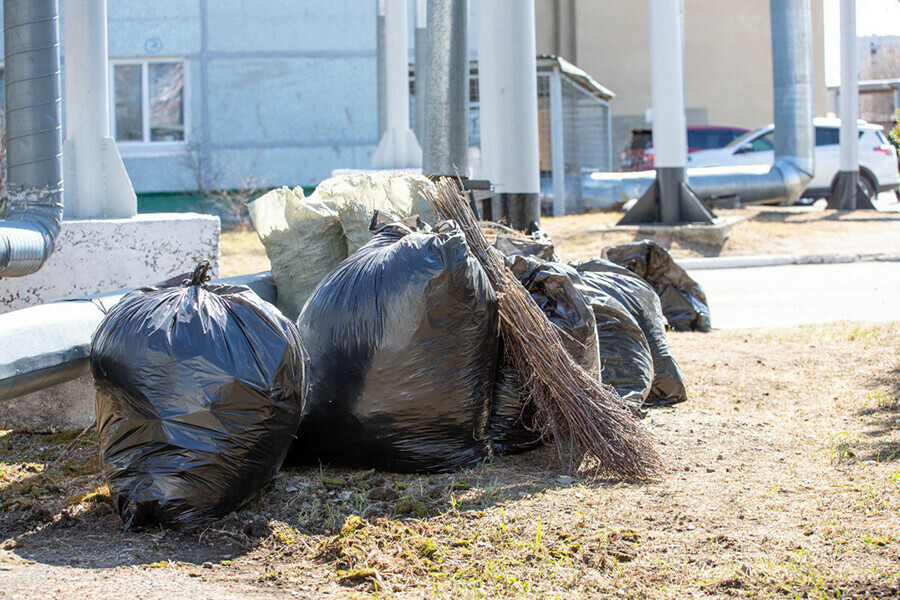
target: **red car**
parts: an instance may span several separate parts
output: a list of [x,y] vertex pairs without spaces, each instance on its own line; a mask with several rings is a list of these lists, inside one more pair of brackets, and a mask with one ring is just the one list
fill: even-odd
[[[691,126],[687,128],[688,151],[693,152],[724,147],[735,139],[748,132],[748,129],[736,127],[712,126]],[[621,159],[621,171],[640,171],[654,169],[652,138],[652,129],[633,129],[629,147],[622,152]]]

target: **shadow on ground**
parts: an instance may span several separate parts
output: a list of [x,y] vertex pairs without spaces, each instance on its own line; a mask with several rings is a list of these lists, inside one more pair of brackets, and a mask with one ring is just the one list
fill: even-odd
[[[564,476],[553,449],[547,447],[531,453],[498,459],[494,462],[451,474],[411,475],[329,468],[286,469],[273,484],[242,509],[207,527],[188,533],[149,529],[124,531],[108,495],[93,493],[70,496],[73,486],[55,484],[39,473],[14,484],[18,494],[28,498],[5,514],[0,513],[0,529],[10,537],[2,546],[22,558],[45,564],[86,569],[102,569],[122,566],[147,565],[165,561],[195,565],[231,560],[249,554],[272,538],[286,537],[285,531],[311,535],[336,536],[350,517],[403,522],[410,520],[437,519],[446,514],[478,514],[489,507],[507,504],[540,492],[578,484],[590,489],[622,484],[599,479],[589,482]],[[88,488],[100,482],[98,472],[80,475],[91,479]],[[0,493],[9,505],[10,486],[0,487]]]
[[859,459],[880,462],[900,462],[900,365],[893,369],[875,377],[871,384],[870,406],[858,411],[858,415],[867,420],[867,427],[863,435],[862,446]]

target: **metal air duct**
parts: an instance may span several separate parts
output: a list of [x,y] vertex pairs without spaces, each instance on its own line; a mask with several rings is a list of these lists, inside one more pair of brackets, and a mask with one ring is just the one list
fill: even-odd
[[24,276],[38,271],[53,252],[63,212],[58,7],[58,0],[3,0],[4,27],[6,124],[7,139],[8,199],[6,219],[0,223],[0,277]]

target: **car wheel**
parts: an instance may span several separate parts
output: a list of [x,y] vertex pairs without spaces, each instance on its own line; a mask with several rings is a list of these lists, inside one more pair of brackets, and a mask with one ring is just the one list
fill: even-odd
[[873,200],[877,197],[877,187],[871,176],[865,173],[861,173],[860,176],[859,181],[865,192],[866,199]]

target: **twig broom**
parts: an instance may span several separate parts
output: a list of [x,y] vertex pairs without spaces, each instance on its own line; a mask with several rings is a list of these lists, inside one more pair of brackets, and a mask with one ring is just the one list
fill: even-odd
[[545,439],[552,438],[561,457],[568,458],[573,469],[577,469],[584,459],[594,459],[593,469],[605,475],[634,480],[648,480],[661,470],[662,463],[649,434],[628,411],[613,388],[598,381],[578,365],[565,349],[559,331],[550,321],[507,267],[502,254],[489,245],[457,183],[449,178],[441,178],[423,192],[425,200],[429,202],[439,218],[455,221],[463,231],[471,251],[484,268],[498,297],[501,335],[506,349],[520,374],[523,394],[536,408],[534,427]]

